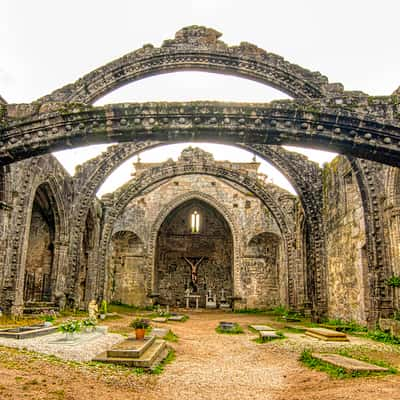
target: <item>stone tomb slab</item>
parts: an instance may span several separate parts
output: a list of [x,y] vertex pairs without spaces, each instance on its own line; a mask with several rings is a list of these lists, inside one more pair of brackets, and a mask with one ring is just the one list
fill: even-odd
[[114,345],[111,349],[107,351],[107,358],[138,358],[152,345],[155,340],[155,336],[144,337],[144,340],[137,340],[133,338],[129,338],[121,343]]
[[113,347],[112,349],[98,355],[93,360],[93,361],[109,363],[123,365],[138,368],[151,369],[162,361],[168,354],[168,348],[164,340],[158,339],[154,340],[148,348],[139,356],[136,355],[127,357],[109,357],[108,354],[113,351],[123,351],[122,355],[127,355],[126,351],[129,351],[129,346],[132,346],[133,340],[128,339],[124,343],[121,348],[121,344]]
[[325,328],[308,328],[305,333],[308,336],[316,338],[321,340],[328,341],[350,341],[345,333],[327,329]]
[[168,319],[167,317],[155,317],[157,318],[153,318],[152,321],[155,322],[161,323],[165,323],[169,320]]
[[343,356],[336,354],[328,354],[314,353],[311,355],[315,358],[328,363],[337,367],[345,369],[348,372],[385,372],[389,369],[382,367],[362,361]]
[[179,322],[183,320],[184,320],[185,316],[183,315],[173,315],[169,317],[168,320],[171,321],[179,321]]
[[47,327],[43,325],[34,325],[30,326],[26,326],[14,328],[2,329],[0,331],[0,337],[15,339],[24,339],[37,337],[50,334],[56,332],[58,328],[55,326],[51,326]]
[[153,328],[151,332],[151,336],[152,335],[156,337],[163,338],[168,334],[169,330],[168,328]]
[[272,331],[259,331],[260,338],[266,339],[268,338],[272,339],[276,338],[280,338],[282,336],[277,335],[276,332]]
[[257,331],[274,331],[277,330],[273,328],[266,325],[249,325],[249,327]]

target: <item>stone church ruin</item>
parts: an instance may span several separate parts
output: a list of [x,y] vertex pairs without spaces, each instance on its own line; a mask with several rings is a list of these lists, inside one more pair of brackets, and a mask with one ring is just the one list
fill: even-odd
[[[358,91],[346,91],[340,83],[331,83],[320,72],[312,72],[246,42],[232,47],[220,40],[221,33],[205,27],[193,26],[181,30],[159,47],[146,45],[29,104],[8,104],[0,96],[0,305],[4,312],[15,315],[36,312],[42,308],[86,308],[91,299],[100,299],[144,307],[156,303],[173,307],[184,306],[189,296],[198,296],[199,307],[270,308],[282,305],[319,319],[323,317],[338,318],[369,325],[400,310],[400,290],[388,284],[389,278],[400,276],[400,92],[398,88],[392,95],[375,97]],[[209,102],[113,104],[93,107],[96,100],[126,84],[154,75],[181,70],[210,71],[250,79],[275,88],[289,95],[292,99],[262,104]],[[126,160],[146,150],[164,145],[197,141],[229,144],[249,151],[271,164],[284,174],[296,191],[296,196],[269,182],[258,170],[258,162],[218,161],[209,153],[196,147],[187,147],[177,160],[154,163],[135,162],[131,180],[112,193],[96,198],[97,191],[110,174]],[[107,151],[77,167],[72,177],[50,152],[97,143],[111,143]],[[333,161],[322,167],[296,152],[284,149],[283,145],[310,147],[340,153]]]

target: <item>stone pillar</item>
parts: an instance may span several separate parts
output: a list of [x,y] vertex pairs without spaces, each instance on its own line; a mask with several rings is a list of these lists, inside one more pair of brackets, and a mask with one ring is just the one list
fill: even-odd
[[67,278],[66,274],[68,270],[68,244],[64,241],[62,242],[56,242],[54,245],[54,258],[53,262],[51,278],[52,292],[52,301],[56,301],[61,294],[65,294],[66,290]]

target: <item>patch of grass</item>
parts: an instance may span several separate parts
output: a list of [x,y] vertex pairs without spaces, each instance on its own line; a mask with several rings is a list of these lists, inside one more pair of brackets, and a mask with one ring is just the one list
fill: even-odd
[[301,334],[305,332],[305,329],[304,329],[293,327],[286,326],[282,329],[286,332],[291,333],[296,333]]
[[165,340],[171,342],[178,342],[179,337],[173,332],[170,329],[167,334],[162,338]]
[[380,342],[388,343],[389,344],[400,345],[400,338],[395,336],[393,336],[389,333],[380,330],[377,330],[373,331],[368,331],[367,335],[366,336],[371,339]]
[[60,390],[57,390],[49,392],[49,394],[56,396],[56,399],[61,400],[65,398],[65,391],[62,389],[58,389]]
[[235,323],[233,327],[230,329],[222,329],[219,325],[215,330],[216,332],[220,334],[240,334],[244,333],[244,331],[242,327],[239,324]]
[[357,371],[348,371],[344,368],[338,367],[313,357],[311,350],[305,349],[302,353],[299,359],[304,365],[311,369],[314,369],[323,372],[327,373],[331,377],[337,379],[354,378],[358,377],[362,377],[374,375],[385,375],[389,373],[394,373],[395,369],[392,368],[387,372]]
[[151,374],[157,375],[161,374],[164,370],[166,365],[170,364],[171,363],[175,360],[176,356],[175,355],[175,351],[172,349],[170,349],[167,356],[166,357],[161,363],[152,370],[151,369]]
[[263,314],[272,313],[272,310],[263,309],[255,308],[247,308],[243,309],[234,310],[233,313],[244,314]]
[[135,313],[143,311],[153,311],[154,307],[153,306],[141,307],[133,305],[128,305],[126,304],[113,302],[108,305],[108,312],[114,312],[122,314],[128,314]]
[[338,331],[350,333],[355,332],[366,332],[367,328],[361,325],[360,325],[353,321],[344,321],[340,319],[331,319],[326,322],[327,323],[321,324],[321,325],[328,328],[334,329]]

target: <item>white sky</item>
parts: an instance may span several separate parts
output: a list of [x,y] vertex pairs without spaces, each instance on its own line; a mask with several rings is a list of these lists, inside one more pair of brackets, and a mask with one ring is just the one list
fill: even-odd
[[[73,0],[65,1],[43,0],[3,0],[1,4],[0,23],[1,51],[0,66],[0,94],[10,103],[30,102],[78,78],[96,68],[147,43],[159,46],[164,39],[172,38],[177,30],[189,25],[205,25],[223,33],[222,40],[231,45],[246,41],[282,56],[289,61],[328,76],[330,82],[342,82],[347,90],[361,90],[372,95],[389,95],[400,85],[399,17],[400,13],[400,0],[337,0],[333,2],[313,0],[245,0],[156,0],[137,1]],[[281,93],[257,83],[234,77],[194,72],[180,72],[148,78],[124,87],[98,101],[98,105],[112,102],[204,100],[249,101],[258,102],[287,97]],[[72,174],[76,165],[104,150],[105,146],[92,146],[88,148],[60,152],[56,155]],[[252,155],[227,146],[201,145],[208,151],[212,151],[217,159],[229,159],[249,162]],[[131,159],[113,175],[101,189],[102,193],[112,190],[128,179],[132,170]],[[177,156],[184,145],[175,145],[141,154],[142,161],[154,161]],[[307,156],[321,163],[331,159],[333,155],[306,149]],[[290,189],[287,182],[274,172],[268,165],[264,164],[263,169],[276,183]]]

